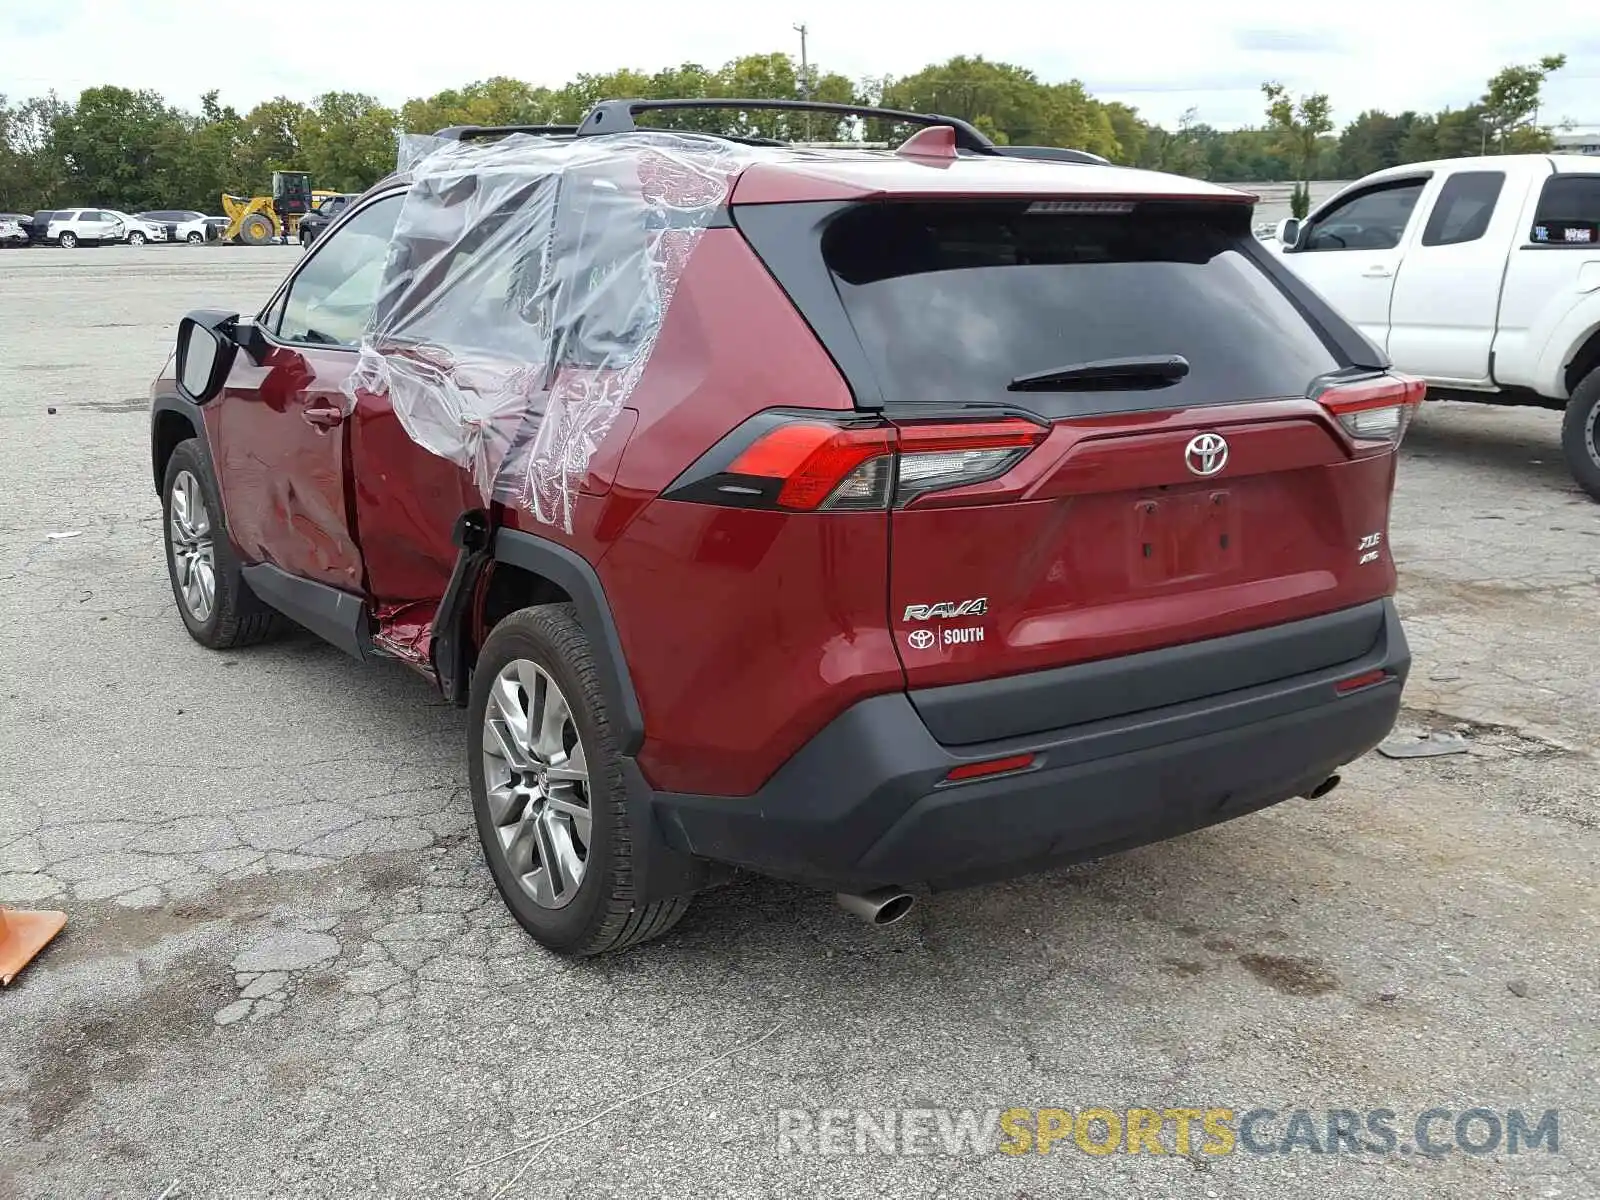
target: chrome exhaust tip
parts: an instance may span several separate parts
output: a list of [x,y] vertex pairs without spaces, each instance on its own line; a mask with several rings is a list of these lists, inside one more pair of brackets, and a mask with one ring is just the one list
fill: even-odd
[[1332,792],[1341,783],[1341,776],[1335,772],[1313,788],[1302,794],[1303,799],[1318,799]]
[[863,894],[838,893],[835,898],[843,909],[870,925],[882,927],[896,923],[907,915],[915,904],[914,896],[900,888],[891,886],[879,889]]

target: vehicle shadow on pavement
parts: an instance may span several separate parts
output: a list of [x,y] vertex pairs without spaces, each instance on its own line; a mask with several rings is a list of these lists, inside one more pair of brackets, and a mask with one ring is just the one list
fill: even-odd
[[[1425,404],[1402,444],[1400,471],[1403,475],[1409,462],[1435,460],[1454,465],[1472,464],[1515,479],[1521,485],[1538,485],[1588,501],[1571,477],[1561,447],[1561,413],[1553,411],[1505,408],[1489,404]],[[1474,416],[1470,423],[1463,417]]]

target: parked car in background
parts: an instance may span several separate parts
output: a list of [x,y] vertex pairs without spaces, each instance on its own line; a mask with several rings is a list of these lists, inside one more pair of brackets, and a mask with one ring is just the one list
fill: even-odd
[[1435,395],[1564,409],[1563,451],[1576,481],[1592,496],[1600,500],[1600,158],[1575,155],[1522,155],[1418,162],[1373,173],[1340,191],[1301,221],[1282,221],[1271,245],[1294,272],[1313,286],[1390,357],[1397,369],[1425,378]]
[[302,247],[309,247],[322,232],[353,202],[359,198],[359,194],[338,194],[325,198],[316,205],[313,210],[302,218],[298,225],[298,235]]
[[158,223],[140,218],[117,210],[102,210],[121,223],[124,230],[122,241],[128,244],[138,246],[156,242],[165,242],[168,236],[165,228]]
[[75,208],[51,212],[45,239],[65,248],[74,248],[81,245],[96,245],[122,241],[126,234],[126,228],[121,220],[107,210],[88,208]]
[[27,245],[29,240],[28,230],[33,218],[23,214],[9,213],[0,213],[0,248],[9,248]]
[[166,232],[166,241],[199,244],[216,239],[221,235],[212,229],[205,214],[192,210],[154,210],[137,214],[139,218],[160,224]]
[[220,240],[224,231],[228,228],[231,219],[225,216],[205,215],[204,220],[208,228],[208,240]]

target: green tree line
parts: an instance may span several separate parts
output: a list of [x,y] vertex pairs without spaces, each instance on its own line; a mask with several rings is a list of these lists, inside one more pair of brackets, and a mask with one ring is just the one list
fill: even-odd
[[[1549,149],[1551,133],[1537,122],[1540,86],[1565,60],[1559,55],[1499,72],[1476,103],[1435,113],[1365,111],[1336,134],[1326,94],[1292,97],[1277,84],[1267,83],[1263,125],[1223,131],[1206,125],[1192,109],[1172,129],[1147,121],[1130,105],[1097,100],[1079,81],[1046,82],[1024,67],[962,55],[905,77],[855,80],[811,66],[804,74],[788,53],[739,57],[714,70],[691,62],[652,73],[633,70],[580,76],[554,89],[499,76],[388,108],[372,96],[331,90],[306,103],[278,96],[241,113],[210,91],[195,112],[174,106],[154,91],[105,86],[86,89],[73,102],[51,94],[13,102],[0,94],[0,211],[26,211],[72,204],[96,204],[129,210],[170,207],[217,211],[221,193],[260,194],[277,168],[309,171],[317,188],[360,191],[393,168],[396,135],[460,124],[576,124],[596,101],[608,97],[811,98],[945,113],[969,120],[1000,143],[1075,146],[1119,162],[1224,182],[1356,177],[1382,167],[1436,157]],[[818,140],[845,139],[860,131],[820,116],[709,111],[673,114],[675,128]],[[868,140],[887,140],[903,132],[867,126]]]

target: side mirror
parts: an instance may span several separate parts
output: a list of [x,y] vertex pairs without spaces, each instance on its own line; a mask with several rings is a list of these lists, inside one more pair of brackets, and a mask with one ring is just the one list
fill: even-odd
[[1287,249],[1292,249],[1297,246],[1301,230],[1301,221],[1297,218],[1292,217],[1280,221],[1276,228],[1276,238]]
[[238,346],[232,335],[238,314],[212,310],[197,310],[184,317],[179,326],[176,354],[176,370],[179,389],[189,399],[198,404],[208,403],[220,393],[227,379]]

